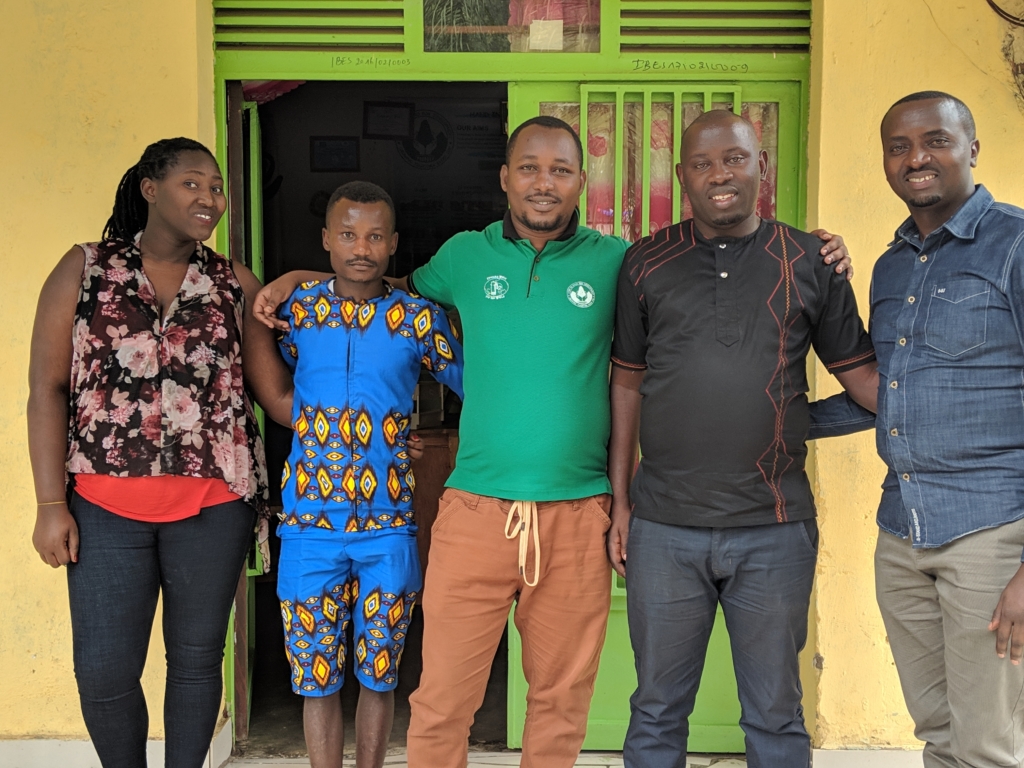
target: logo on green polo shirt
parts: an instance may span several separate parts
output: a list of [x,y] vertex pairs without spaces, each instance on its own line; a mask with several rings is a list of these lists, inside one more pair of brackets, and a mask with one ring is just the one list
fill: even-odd
[[567,290],[567,296],[570,302],[577,307],[584,308],[590,307],[595,302],[595,292],[591,285],[585,282],[578,281],[571,284]]
[[504,298],[510,288],[506,277],[501,275],[487,277],[484,287],[484,293],[487,299],[497,300]]

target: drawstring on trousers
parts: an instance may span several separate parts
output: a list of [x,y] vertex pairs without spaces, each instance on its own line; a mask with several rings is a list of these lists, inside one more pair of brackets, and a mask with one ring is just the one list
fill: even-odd
[[[539,535],[539,523],[537,505],[532,501],[514,501],[511,506],[506,521],[505,535],[507,539],[519,538],[519,551],[518,555],[519,573],[527,586],[534,587],[538,583],[539,579],[541,557]],[[534,544],[534,575],[532,583],[526,575],[526,568],[531,530]],[[515,522],[518,515],[518,524]]]

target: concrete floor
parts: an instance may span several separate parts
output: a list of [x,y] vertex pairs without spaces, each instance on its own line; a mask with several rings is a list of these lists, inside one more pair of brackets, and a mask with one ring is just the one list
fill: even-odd
[[[469,768],[489,768],[493,766],[519,766],[520,754],[513,752],[480,752],[470,751]],[[687,763],[688,768],[706,768],[710,766],[717,768],[744,768],[746,764],[741,758],[726,756],[691,756]],[[616,754],[584,753],[576,763],[577,768],[615,768],[623,765],[621,756]],[[263,768],[308,768],[309,762],[303,759],[273,760],[255,760],[243,758],[237,758],[230,761],[229,766],[259,766]],[[385,768],[403,768],[407,765],[404,754],[388,756],[385,762]],[[344,765],[348,768],[354,768],[355,761],[346,759]]]

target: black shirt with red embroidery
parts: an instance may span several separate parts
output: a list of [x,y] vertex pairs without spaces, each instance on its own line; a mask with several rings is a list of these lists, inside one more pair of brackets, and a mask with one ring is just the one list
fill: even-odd
[[870,338],[863,325],[851,285],[819,256],[820,239],[776,221],[763,220],[755,233],[741,238],[705,239],[689,219],[639,241],[628,250],[619,276],[613,362],[626,369],[647,370],[641,389],[641,463],[630,492],[637,517],[667,524],[702,527],[739,527],[814,518],[814,501],[804,469],[808,425],[806,357],[812,347],[831,374],[851,370],[875,360]]

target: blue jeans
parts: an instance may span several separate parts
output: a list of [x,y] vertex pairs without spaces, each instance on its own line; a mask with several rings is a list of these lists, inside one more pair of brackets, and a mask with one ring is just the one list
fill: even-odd
[[221,668],[229,613],[241,570],[252,539],[256,515],[242,500],[204,508],[199,515],[170,523],[145,523],[116,515],[75,495],[70,506],[80,534],[79,561],[67,566],[75,669],[84,720],[103,768],[145,768],[149,717],[140,680],[145,663],[159,593],[163,594],[163,628],[167,665],[164,717],[166,737],[165,768],[201,768],[217,721],[221,692]]
[[631,698],[631,718],[623,752],[626,768],[685,768],[689,728],[688,719],[692,713],[718,604],[722,605],[731,644],[742,712],[740,724],[745,734],[748,768],[809,768],[811,743],[803,721],[798,656],[806,641],[808,608],[817,555],[817,528],[814,520],[740,528],[702,528],[671,526],[632,517],[627,552],[627,612],[639,686]]

